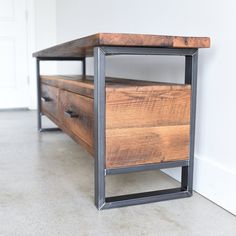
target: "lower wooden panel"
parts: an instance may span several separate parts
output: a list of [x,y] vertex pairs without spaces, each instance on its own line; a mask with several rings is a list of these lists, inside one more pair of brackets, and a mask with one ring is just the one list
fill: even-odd
[[184,160],[188,159],[189,155],[189,145],[190,125],[179,125],[175,126],[168,126],[150,127],[136,128],[114,129],[106,129],[106,168],[114,168],[132,166],[151,163],[158,163],[162,162],[180,160]]

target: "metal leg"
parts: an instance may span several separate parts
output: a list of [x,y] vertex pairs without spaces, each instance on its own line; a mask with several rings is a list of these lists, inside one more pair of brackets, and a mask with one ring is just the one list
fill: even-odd
[[[112,47],[95,47],[94,50],[94,133],[95,155],[95,170],[94,174],[95,180],[95,204],[99,210],[117,207],[154,202],[179,198],[188,197],[192,195],[193,173],[194,147],[195,125],[196,102],[197,82],[197,67],[198,53],[196,49],[188,49],[142,48]],[[117,54],[148,55],[172,55],[185,56],[186,60],[185,69],[185,84],[191,84],[192,93],[191,100],[191,115],[190,146],[190,156],[189,161],[185,162],[182,161],[173,163],[163,163],[152,165],[146,165],[132,168],[114,169],[105,170],[105,165],[105,103],[105,55],[119,55]],[[167,189],[163,190],[109,197],[106,198],[105,193],[105,176],[109,174],[119,174],[137,171],[147,170],[177,167],[175,166],[182,167],[182,171],[181,188]],[[42,129],[41,97],[40,78],[40,60],[78,60],[82,61],[82,72],[84,76],[86,73],[86,63],[85,58],[37,58],[37,68],[38,114],[38,131],[47,131],[52,129]]]
[[[192,88],[191,103],[191,113],[190,148],[190,156],[189,161],[184,161],[165,163],[145,165],[137,167],[128,168],[108,169],[105,168],[105,93],[105,55],[126,54],[126,49],[118,47],[96,47],[94,50],[94,119],[95,117],[94,126],[95,160],[95,170],[94,174],[95,180],[95,204],[99,210],[104,209],[154,202],[188,197],[192,195],[193,169],[194,147],[195,123],[196,102],[197,80],[197,50],[190,49],[185,51],[179,50],[160,51],[157,48],[154,53],[157,55],[178,55],[182,56],[185,55],[186,61],[185,84],[191,84]],[[106,197],[105,190],[105,176],[112,174],[119,174],[137,171],[149,170],[165,168],[172,168],[175,167],[182,167],[182,172],[181,187],[177,188],[154,191],[132,194],[118,196]],[[130,49],[127,54],[143,54],[145,55],[149,53],[148,49]]]
[[106,205],[105,203],[102,209],[107,209],[119,207],[130,206],[134,205],[150,203],[162,201],[177,199],[188,197],[190,196],[189,192],[187,191],[182,191],[181,188],[171,188],[173,189],[169,189],[154,191],[147,192],[134,194],[129,194],[121,196],[110,197],[106,198]]
[[190,148],[189,161],[189,165],[187,166],[182,167],[181,186],[182,190],[188,190],[189,193],[192,194],[193,182],[194,157],[195,132],[195,127],[196,107],[197,85],[197,79],[198,57],[198,51],[197,51],[191,56],[186,56],[185,59],[185,84],[191,84],[191,110],[190,131]]
[[36,60],[36,68],[37,84],[37,117],[38,131],[41,131],[42,127],[42,122],[41,105],[41,89],[40,72],[40,61],[38,57]]
[[95,186],[95,204],[99,210],[105,205],[105,55],[100,47],[95,47],[94,50],[94,135],[95,153],[94,157],[95,159],[95,170],[94,174],[95,180],[94,178]]
[[82,61],[82,74],[85,78],[86,74],[86,59],[85,57]]

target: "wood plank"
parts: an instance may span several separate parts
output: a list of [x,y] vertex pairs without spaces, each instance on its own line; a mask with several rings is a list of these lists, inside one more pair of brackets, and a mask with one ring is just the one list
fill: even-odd
[[93,56],[93,48],[97,46],[119,46],[153,47],[178,48],[210,48],[210,38],[208,37],[169,36],[165,35],[159,35],[137,34],[108,33],[98,33],[96,34],[81,38],[54,46],[34,53],[33,56],[36,57],[76,57]]
[[[61,89],[69,91],[93,98],[94,88],[94,76],[70,75],[41,75],[41,83],[60,88]],[[106,92],[112,92],[110,93],[121,91],[125,89],[133,90],[137,90],[137,88],[144,91],[149,91],[153,89],[157,90],[161,90],[170,88],[170,86],[174,86],[174,88],[179,89],[183,88],[183,85],[179,84],[167,83],[159,82],[155,82],[140,80],[134,80],[121,78],[111,77],[106,77]],[[186,88],[191,88],[187,84]]]
[[61,89],[76,93],[81,95],[93,98],[94,85],[93,84],[93,77],[91,76],[86,76],[86,78],[81,75],[72,75],[68,76],[52,75],[49,76],[45,75],[41,75],[41,80],[42,84],[45,84],[57,87]]
[[126,88],[112,89],[107,92],[106,99],[106,128],[109,129],[119,128],[140,127],[162,126],[171,125],[178,125],[189,124],[190,120],[190,109],[191,87],[188,85],[172,85],[158,84],[160,85],[142,86],[137,86]]
[[[41,75],[41,81],[42,83],[57,87],[64,89],[66,89],[66,83],[71,83],[71,87],[75,86],[76,88],[81,87],[90,89],[94,90],[94,76],[88,75],[85,76],[81,75]],[[106,77],[106,86],[109,91],[110,88],[112,92],[113,89],[123,89],[124,87],[128,87],[128,88],[132,87],[141,86],[162,85],[173,85],[177,86],[179,84],[169,83],[159,82],[155,82],[144,80],[137,80],[124,78],[112,77]],[[76,91],[76,90],[72,92],[78,93]]]
[[179,125],[175,126],[146,127],[138,128],[114,129],[106,129],[106,168],[113,168],[133,166],[137,165],[163,162],[170,161],[183,160],[187,160],[189,155],[189,141],[190,125]]
[[99,36],[99,41],[100,45],[121,46],[140,46],[145,47],[143,46],[152,47],[158,47],[179,48],[206,48],[210,47],[210,41],[209,37],[200,37],[178,36],[157,35],[141,34],[130,34],[110,33],[100,33]]

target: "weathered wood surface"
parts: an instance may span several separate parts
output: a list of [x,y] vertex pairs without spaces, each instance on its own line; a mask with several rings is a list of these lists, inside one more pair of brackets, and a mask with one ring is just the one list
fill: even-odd
[[195,37],[173,36],[159,35],[137,34],[108,33],[98,33],[96,34],[81,38],[61,44],[55,46],[47,49],[36,52],[32,55],[35,57],[77,57],[92,56],[93,52],[93,48],[97,46],[123,46],[127,47],[131,46],[142,47],[152,47],[175,48],[210,48],[210,37]]
[[41,109],[43,113],[47,112],[52,114],[54,117],[58,117],[58,105],[59,89],[55,87],[50,86],[43,84],[41,86]]
[[[117,78],[107,78],[106,89],[106,128],[126,128],[130,127],[151,126],[172,125],[179,124],[188,124],[190,117],[190,107],[191,85],[178,85],[162,83],[157,83],[145,81],[126,80]],[[51,85],[75,93],[91,98],[93,98],[94,91],[93,78],[92,76],[86,76],[86,80],[83,76],[42,76],[41,79],[43,84]]]
[[[60,90],[59,103],[59,107],[60,117],[61,121],[65,127],[85,142],[90,146],[93,146],[93,128],[94,120],[93,113],[94,115],[93,104],[93,99],[63,90]],[[70,117],[64,113],[69,111],[72,112],[75,117]]]
[[93,84],[93,77],[91,76],[86,76],[86,80],[83,76],[72,76],[74,75],[68,76],[53,75],[49,76],[45,75],[41,75],[41,81],[44,85],[45,84],[57,87],[61,89],[69,91],[85,96],[93,98],[94,85]]
[[114,88],[107,91],[106,96],[106,129],[112,129],[121,128],[161,126],[169,125],[177,125],[189,124],[190,116],[190,107],[191,87],[188,85],[176,85],[158,84],[160,85],[140,86],[134,86],[127,88]]
[[157,84],[159,85],[123,87],[120,86],[109,89],[106,94],[106,168],[113,168],[124,167],[151,163],[157,163],[165,161],[183,160],[188,159],[189,153],[190,112],[190,107],[191,87],[188,85],[177,85]]
[[[184,160],[188,158],[189,152],[190,107],[190,101],[191,89],[190,85],[178,85],[138,81],[125,80],[110,78],[106,86],[106,168],[112,168],[121,167],[151,163],[158,163],[163,161]],[[80,77],[72,76],[73,80],[69,77],[47,76],[42,76],[42,88],[46,86],[47,90],[59,89],[58,104],[55,104],[59,111],[57,117],[49,110],[46,112],[53,120],[55,117],[60,127],[74,139],[81,144],[92,154],[94,153],[93,134],[94,117],[93,96],[93,81],[90,76],[88,80]],[[72,111],[77,117],[71,118],[65,115],[65,111]],[[77,82],[75,78],[81,78]],[[89,93],[85,92],[88,88]],[[50,85],[56,86],[55,88]]]
[[174,126],[164,126],[148,127],[120,129],[106,129],[106,168],[114,168],[132,166],[144,164],[158,163],[163,162],[169,161],[184,160],[188,159],[189,155],[189,137],[190,125],[178,125]]

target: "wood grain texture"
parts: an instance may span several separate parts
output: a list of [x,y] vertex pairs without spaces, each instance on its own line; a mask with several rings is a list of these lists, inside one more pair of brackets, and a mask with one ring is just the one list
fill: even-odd
[[190,104],[191,92],[191,85],[170,85],[160,84],[145,86],[133,85],[130,87],[115,86],[110,88],[106,94],[106,168],[117,168],[152,163],[158,163],[164,161],[184,160],[188,159],[189,153]]
[[188,85],[174,85],[158,84],[160,85],[140,86],[135,86],[128,88],[115,88],[108,91],[106,97],[106,129],[111,129],[137,127],[144,127],[172,125],[178,125],[189,124],[190,116],[190,107],[191,87]]
[[[148,126],[175,125],[176,124],[188,124],[190,117],[190,107],[191,85],[178,85],[162,83],[157,83],[145,81],[126,80],[118,78],[110,78],[106,78],[106,128],[118,128]],[[41,78],[42,82],[48,85],[55,86],[61,89],[73,92],[88,97],[93,98],[94,88],[92,75],[85,78],[82,76],[42,76]]]
[[50,100],[48,101],[41,101],[41,109],[43,113],[51,113],[54,117],[58,117],[58,103],[59,89],[55,87],[42,84],[41,87],[41,98],[47,98]]
[[159,35],[137,34],[130,34],[108,33],[100,33],[99,36],[99,41],[100,45],[113,46],[138,46],[157,47],[180,48],[206,48],[210,47],[210,39],[207,37],[197,37],[175,36]]
[[[106,85],[106,138],[105,142],[106,148],[106,168],[114,168],[166,161],[183,160],[188,159],[189,151],[190,111],[191,85],[179,85],[141,81],[125,80],[114,78],[108,78]],[[93,77],[89,77],[67,76],[42,76],[42,90],[46,91],[46,95],[50,94],[48,90],[57,91],[55,96],[58,100],[57,113],[53,112],[53,108],[47,110],[46,115],[49,115],[51,119],[56,119],[60,127],[74,139],[87,149],[88,152],[93,155],[94,151],[93,129],[94,125]],[[72,118],[65,115],[64,111],[70,111],[77,116]]]
[[82,95],[88,97],[93,98],[94,87],[93,82],[93,77],[91,76],[86,76],[86,79],[84,76],[70,75],[66,76],[65,74],[64,76],[58,75],[51,75],[49,76],[45,75],[41,75],[41,80],[42,84],[44,84],[57,87],[61,89],[65,90]]
[[154,47],[177,48],[210,48],[210,37],[195,37],[175,36],[159,35],[137,34],[110,33],[98,33],[96,34],[81,38],[61,44],[55,46],[47,49],[36,52],[32,55],[35,57],[76,57],[93,56],[93,48],[97,46],[123,46],[128,47],[132,46],[141,47]]
[[[63,125],[75,135],[79,137],[90,146],[92,147],[93,145],[93,128],[94,120],[93,113],[94,115],[93,104],[93,99],[73,93],[66,91],[62,90],[60,91],[59,100],[59,106],[60,118]],[[74,112],[72,113],[77,116],[72,118],[64,113],[68,111]]]
[[168,161],[183,160],[188,159],[189,153],[189,141],[190,125],[179,125],[175,126],[146,127],[138,128],[116,129],[106,129],[106,168],[114,168],[132,166],[150,163],[156,163]]

